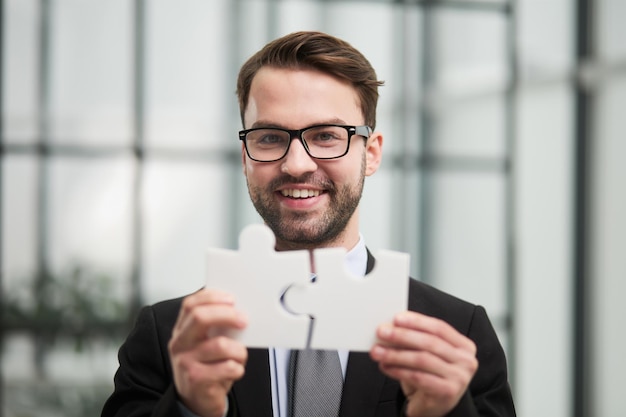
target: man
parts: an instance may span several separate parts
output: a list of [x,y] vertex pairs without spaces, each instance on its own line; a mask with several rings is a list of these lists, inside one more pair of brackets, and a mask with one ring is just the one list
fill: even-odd
[[[253,205],[276,236],[276,250],[313,249],[323,247],[342,247],[349,251],[346,259],[352,270],[363,276],[375,264],[359,233],[359,203],[365,177],[374,174],[381,163],[383,136],[374,130],[379,82],[369,62],[346,42],[319,32],[298,32],[273,41],[248,60],[240,71],[237,88],[244,131],[240,131],[243,170]],[[288,371],[291,353],[278,349],[247,349],[235,340],[223,336],[209,337],[213,327],[245,328],[248,318],[244,317],[230,295],[207,287],[181,300],[170,300],[144,309],[119,354],[120,366],[115,378],[115,391],[104,406],[102,416],[199,416],[203,417],[240,416],[292,416],[292,400]],[[484,310],[410,279],[409,311],[400,312],[391,323],[381,323],[377,331],[378,342],[367,353],[339,352],[343,382],[338,407],[340,416],[515,416],[508,380],[504,354]]]

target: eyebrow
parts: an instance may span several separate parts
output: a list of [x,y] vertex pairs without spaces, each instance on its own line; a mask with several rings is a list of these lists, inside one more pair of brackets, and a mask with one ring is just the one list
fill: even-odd
[[[251,128],[277,128],[291,130],[284,125],[279,124],[274,122],[262,120],[258,120],[252,124]],[[348,124],[344,120],[337,118],[333,118],[331,119],[323,120],[315,122],[304,127],[302,129],[312,126],[323,125],[330,124],[331,125],[335,124],[344,125]]]

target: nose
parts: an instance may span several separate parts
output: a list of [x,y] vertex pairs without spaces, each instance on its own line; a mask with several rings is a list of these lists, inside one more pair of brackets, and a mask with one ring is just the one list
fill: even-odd
[[317,168],[317,163],[307,152],[302,142],[296,138],[291,142],[288,152],[282,160],[281,169],[284,172],[294,177],[298,177],[308,172],[314,172]]

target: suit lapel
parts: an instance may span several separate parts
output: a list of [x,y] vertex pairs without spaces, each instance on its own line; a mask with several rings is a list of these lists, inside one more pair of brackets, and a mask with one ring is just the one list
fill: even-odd
[[269,358],[267,349],[249,349],[246,370],[244,377],[233,385],[232,391],[236,402],[236,406],[238,411],[237,415],[241,417],[272,417],[271,389],[270,380]]
[[376,409],[386,377],[379,371],[378,366],[375,362],[371,360],[367,352],[350,352],[346,372],[346,379],[344,385],[339,417],[367,417],[374,416]]

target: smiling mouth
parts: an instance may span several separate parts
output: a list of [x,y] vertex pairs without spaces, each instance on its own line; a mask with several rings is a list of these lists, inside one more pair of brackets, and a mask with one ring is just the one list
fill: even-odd
[[284,197],[288,197],[297,199],[301,199],[315,197],[319,196],[321,192],[320,190],[295,189],[284,189],[279,191]]

